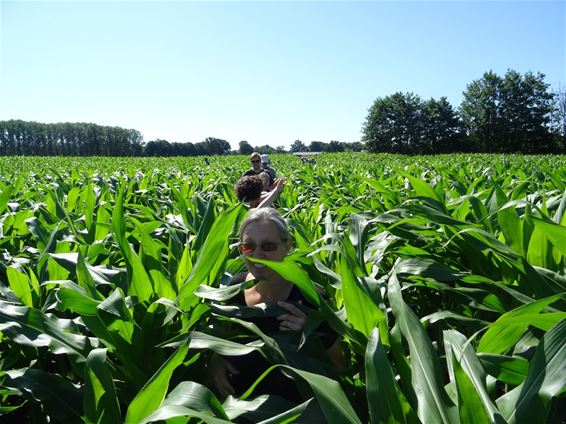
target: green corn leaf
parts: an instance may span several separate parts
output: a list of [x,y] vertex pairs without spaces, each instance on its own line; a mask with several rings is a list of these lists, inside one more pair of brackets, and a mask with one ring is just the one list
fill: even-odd
[[68,332],[66,323],[62,320],[52,316],[48,316],[36,309],[20,306],[16,306],[12,305],[0,299],[0,331],[17,343],[24,345],[32,346],[37,348],[47,346],[53,353],[70,355],[78,363],[84,362],[91,347],[88,338],[84,336]]
[[405,175],[408,180],[410,181],[411,185],[419,196],[431,198],[440,204],[444,204],[444,203],[435,190],[428,184],[420,179],[414,177],[410,175]]
[[535,228],[540,229],[552,244],[553,246],[561,255],[566,256],[566,226],[558,224],[551,222],[544,221],[535,217],[532,218],[535,225]]
[[[553,248],[544,230],[542,225],[535,226],[529,239],[526,258],[529,264],[533,266],[540,266],[540,267],[552,269],[554,260],[552,256]],[[535,222],[533,217],[530,222]]]
[[504,423],[505,421],[488,394],[486,383],[486,375],[481,363],[470,345],[468,344],[465,336],[455,330],[444,331],[443,336],[449,362],[449,370],[452,380],[456,385],[458,396],[458,409],[462,423],[473,421],[491,423]]
[[[458,400],[458,410],[461,423],[483,423],[488,424],[493,422],[485,409],[481,399],[469,377],[464,371],[461,365],[454,357],[454,352],[452,352],[453,370],[454,380],[457,392]],[[501,420],[498,422],[506,422]]]
[[106,349],[93,349],[88,355],[84,373],[85,388],[84,389],[83,402],[85,422],[89,423],[112,424],[121,422],[120,408],[112,374],[111,368],[106,356]]
[[0,195],[0,214],[4,213],[5,208],[6,210],[7,205],[10,200],[12,196],[13,186],[9,184],[2,187],[2,191]]
[[124,193],[121,189],[116,200],[112,215],[112,222],[113,234],[126,261],[130,282],[128,294],[135,296],[142,302],[149,301],[153,294],[153,290],[151,280],[143,266],[142,262],[133,250],[126,237],[126,224],[124,215],[123,200]]
[[181,256],[181,258],[178,264],[178,268],[175,277],[176,290],[179,291],[184,281],[185,281],[192,271],[193,265],[191,261],[191,257],[190,253],[191,251],[188,245],[186,245]]
[[339,384],[335,381],[331,379],[318,374],[311,373],[287,366],[281,365],[281,367],[292,371],[298,375],[309,384],[329,424],[338,423],[342,424],[349,423],[362,423],[355,412]]
[[183,343],[171,356],[150,379],[135,397],[130,404],[127,411],[125,421],[126,424],[137,424],[160,407],[168,390],[169,382],[173,372],[178,366],[182,364],[188,351],[189,347],[189,343]]
[[[240,420],[248,420],[252,422],[263,423],[274,422],[271,420],[276,420],[278,416],[282,417],[285,414],[295,415],[299,411],[302,413],[309,404],[311,404],[312,398],[295,407],[295,403],[283,398],[273,395],[261,395],[249,400],[243,400],[229,396],[222,405],[230,420],[235,421],[236,418],[241,417]],[[283,421],[273,421],[277,423],[285,422],[283,417]]]
[[96,290],[96,284],[86,261],[83,255],[79,252],[77,259],[76,268],[76,272],[78,283],[83,289],[89,293],[91,297],[97,300],[103,300],[103,296]]
[[[202,422],[209,424],[228,424],[232,422],[222,419],[221,419],[188,407],[176,405],[169,405],[160,408],[156,411],[148,416],[139,423],[143,424],[151,422],[182,423],[186,423],[189,421],[185,418],[198,418]],[[180,418],[187,417],[178,421],[174,418]]]
[[379,332],[377,328],[372,331],[368,342],[365,357],[366,389],[366,395],[368,404],[371,423],[386,423],[390,422],[403,423],[419,422],[417,418],[412,410],[412,415],[406,416],[404,410],[410,407],[400,393],[385,351],[379,337]]
[[182,416],[199,418],[204,417],[217,418],[212,420],[208,418],[204,419],[205,422],[216,423],[224,423],[229,422],[229,419],[217,398],[205,387],[198,383],[186,381],[181,383],[167,395],[161,407],[145,419],[142,423],[168,419]]
[[191,349],[209,349],[221,355],[228,356],[236,356],[245,355],[255,351],[259,351],[261,347],[261,344],[242,344],[216,337],[202,332],[195,331],[188,334],[179,335],[173,339],[163,343],[162,347],[176,347],[180,346],[188,341]]
[[219,215],[212,227],[200,251],[196,262],[190,274],[185,281],[180,289],[179,296],[178,295],[180,309],[187,310],[199,300],[194,294],[195,289],[201,284],[204,284],[209,281],[215,281],[217,276],[212,270],[216,269],[218,273],[218,266],[226,260],[228,253],[229,239],[238,218],[243,211],[242,205],[238,204]]
[[521,221],[516,211],[513,207],[505,207],[505,206],[497,212],[497,216],[500,227],[507,244],[516,252],[521,255],[523,255],[523,230]]
[[394,316],[404,337],[408,342],[411,356],[410,361],[412,377],[412,383],[418,402],[417,414],[422,422],[452,423],[457,422],[457,411],[446,393],[441,380],[441,370],[438,357],[427,335],[418,318],[402,299],[401,288],[395,273],[392,273],[389,279],[388,290],[388,296]]
[[505,384],[516,386],[522,383],[526,378],[528,370],[528,361],[522,357],[516,356],[509,356],[483,353],[478,355],[482,365],[486,372]]
[[69,310],[77,313],[81,315],[86,315],[95,316],[97,313],[97,308],[100,302],[93,299],[86,294],[83,288],[70,281],[62,284],[63,286],[56,292],[56,296],[59,301],[60,308],[63,310]]
[[139,221],[133,220],[135,224],[136,230],[139,233],[141,245],[140,252],[141,260],[144,265],[144,268],[154,283],[155,291],[159,298],[175,299],[176,295],[175,289],[172,285],[170,280],[164,275],[161,263],[161,258],[162,246],[154,240]]
[[507,420],[511,423],[524,423],[545,422],[550,408],[552,398],[563,392],[566,388],[566,372],[564,366],[566,362],[566,318],[551,328],[544,336],[537,347],[533,358],[530,362],[526,380],[514,390],[496,401],[503,412],[508,412]]
[[320,305],[320,297],[307,273],[300,267],[294,259],[290,257],[286,257],[280,262],[248,257],[247,259],[253,262],[264,264],[279,274],[284,279],[291,282],[297,286],[308,301],[315,305]]
[[372,331],[377,325],[380,329],[380,335],[387,345],[389,344],[388,340],[386,316],[376,303],[370,297],[359,285],[357,279],[351,271],[350,262],[342,256],[340,260],[340,271],[342,279],[342,291],[344,298],[344,302],[348,318],[348,322],[351,323],[354,328],[362,333],[369,338]]
[[503,353],[509,349],[516,343],[527,328],[534,321],[546,327],[555,323],[562,319],[564,313],[554,313],[540,314],[545,308],[562,297],[559,295],[555,295],[514,309],[506,313],[489,326],[487,331],[480,340],[477,350],[481,352],[499,354]]
[[49,416],[61,422],[81,422],[82,415],[81,392],[79,388],[68,380],[57,374],[48,373],[41,369],[23,368],[24,369],[6,371],[3,386],[17,389],[27,399],[31,402],[40,402],[44,409],[44,417]]
[[30,279],[25,273],[18,270],[12,267],[6,267],[6,273],[10,287],[14,293],[20,300],[24,305],[29,307],[33,307],[33,298],[32,294],[36,292],[33,287]]

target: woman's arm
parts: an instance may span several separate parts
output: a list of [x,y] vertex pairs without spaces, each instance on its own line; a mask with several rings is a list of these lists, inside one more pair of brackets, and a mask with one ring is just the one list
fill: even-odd
[[277,179],[274,184],[275,185],[275,189],[267,194],[261,201],[258,206],[259,208],[264,207],[271,207],[275,201],[279,196],[283,190],[285,184],[288,178],[283,177]]

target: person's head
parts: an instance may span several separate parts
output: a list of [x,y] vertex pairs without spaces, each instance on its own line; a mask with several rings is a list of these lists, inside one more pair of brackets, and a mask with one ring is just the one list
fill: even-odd
[[250,159],[251,165],[254,170],[259,171],[261,168],[261,157],[259,153],[255,152],[254,152],[250,155]]
[[267,172],[263,171],[259,173],[258,176],[261,180],[263,185],[263,190],[266,191],[267,191],[269,187],[271,182],[271,178],[269,174]]
[[276,273],[266,266],[252,262],[246,259],[248,257],[278,261],[282,261],[289,252],[292,244],[290,235],[285,221],[278,211],[272,208],[258,208],[250,211],[247,216],[240,225],[239,236],[239,248],[244,258],[245,263],[248,270],[256,279],[266,279],[277,277]]
[[259,204],[261,195],[263,188],[263,182],[261,178],[257,175],[248,175],[240,178],[236,183],[234,188],[237,196],[238,200],[246,202],[250,204],[250,206],[255,207]]
[[261,164],[263,168],[267,167],[269,164],[269,158],[267,154],[262,154],[260,158],[261,158]]

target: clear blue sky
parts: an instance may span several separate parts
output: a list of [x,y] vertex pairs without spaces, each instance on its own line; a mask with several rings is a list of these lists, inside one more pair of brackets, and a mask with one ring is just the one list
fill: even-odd
[[17,119],[45,122],[87,122],[138,129],[146,142],[157,138],[180,142],[199,142],[210,136],[226,139],[236,149],[241,139],[255,145],[289,146],[296,138],[304,142],[337,140],[349,142],[361,139],[361,126],[374,99],[398,92],[414,92],[424,99],[446,96],[455,108],[460,104],[466,85],[490,69],[502,76],[509,67],[523,73],[528,71],[542,72],[553,89],[566,86],[566,1],[447,1],[387,2],[377,1],[343,2],[297,1],[216,2],[98,1],[34,2],[1,0],[0,7],[0,120]]

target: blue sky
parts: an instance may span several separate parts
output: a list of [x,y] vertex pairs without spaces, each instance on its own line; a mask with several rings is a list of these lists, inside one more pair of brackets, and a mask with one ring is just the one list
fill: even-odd
[[241,139],[256,145],[288,146],[297,138],[304,142],[337,140],[349,142],[361,140],[361,126],[374,99],[400,91],[416,93],[424,99],[446,97],[455,108],[460,104],[465,86],[490,69],[502,76],[509,68],[522,72],[542,72],[553,89],[566,86],[566,1],[426,1],[406,2],[362,1],[358,2],[286,1],[225,2],[89,1],[0,1],[0,120],[17,119],[45,122],[89,122],[140,130],[146,142],[158,138],[179,142],[199,142],[210,136],[226,139],[236,149]]

